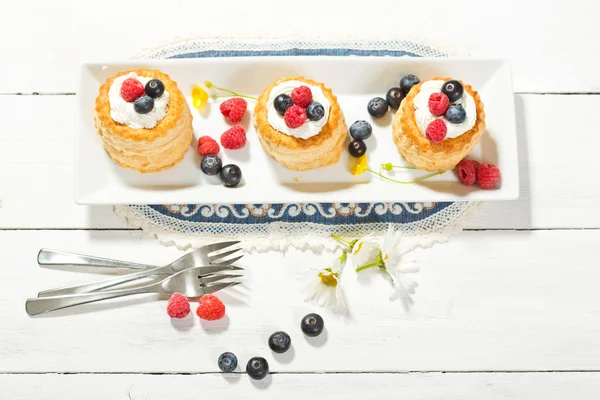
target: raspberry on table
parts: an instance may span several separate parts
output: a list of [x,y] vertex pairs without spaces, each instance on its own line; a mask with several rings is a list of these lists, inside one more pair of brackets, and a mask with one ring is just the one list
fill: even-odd
[[199,305],[195,313],[202,319],[208,320],[210,321],[214,320],[218,320],[224,317],[225,313],[225,305],[215,296],[211,294],[208,294],[201,297]]
[[189,313],[191,308],[190,309],[190,304],[187,298],[183,294],[175,292],[168,301],[167,310],[168,315],[172,318],[182,318],[186,317]]
[[500,171],[497,167],[492,164],[481,164],[478,169],[477,176],[477,180],[481,188],[486,189],[492,189],[500,179],[501,175]]
[[463,159],[455,168],[457,174],[460,181],[465,185],[473,185],[477,180],[477,175],[478,169],[480,164],[476,160],[471,160]]
[[426,131],[426,138],[432,142],[437,143],[441,142],[445,139],[447,132],[447,127],[445,123],[442,119],[438,119],[433,121],[427,126]]
[[284,116],[284,120],[287,126],[292,129],[300,127],[307,119],[307,115],[305,109],[297,105],[294,105],[286,110]]
[[292,100],[294,104],[300,107],[305,108],[312,102],[312,93],[309,87],[304,85],[296,88],[292,90],[291,95]]
[[138,80],[134,78],[127,78],[123,83],[121,87],[120,93],[122,98],[127,102],[133,102],[137,99],[145,94],[144,85]]
[[221,144],[224,148],[233,150],[238,149],[244,147],[246,140],[246,132],[244,128],[240,125],[236,125],[223,133],[220,138]]
[[220,105],[220,110],[224,117],[230,122],[235,124],[241,122],[246,112],[247,108],[247,102],[242,98],[237,97],[228,100],[224,102]]
[[429,109],[432,114],[436,116],[441,116],[445,114],[449,106],[449,99],[447,95],[441,92],[432,93],[429,98],[428,103]]
[[220,148],[217,142],[212,137],[208,136],[203,136],[198,139],[198,153],[203,156],[211,154],[215,155],[219,153]]

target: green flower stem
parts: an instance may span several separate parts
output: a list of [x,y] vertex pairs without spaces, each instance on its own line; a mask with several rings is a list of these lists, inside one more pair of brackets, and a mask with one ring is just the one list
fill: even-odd
[[[258,98],[246,95],[239,94],[232,92],[231,94],[236,97],[240,97],[249,99],[254,100],[256,101],[257,99]],[[230,95],[213,95],[210,97],[214,99],[218,98],[222,98],[231,97]]]
[[[257,97],[250,96],[241,94],[238,93],[228,89],[219,87],[212,85],[212,88],[229,93],[235,96],[240,97],[246,98],[254,100],[258,100]],[[213,96],[216,97],[231,97],[229,96]]]
[[444,172],[438,172],[429,174],[411,181],[400,181],[387,177],[380,173],[375,171],[368,168],[366,170],[374,174],[379,176],[384,179],[395,183],[404,184],[410,184],[425,180],[438,175],[440,175]]
[[409,169],[413,170],[417,169],[415,167],[405,166],[399,166],[393,165],[390,167],[394,168],[403,169]]
[[380,267],[382,266],[379,260],[377,260],[371,263],[367,264],[366,264],[357,268],[355,272],[359,272],[373,267]]
[[347,252],[344,251],[340,257],[339,258],[340,264],[343,264],[345,261],[347,257]]
[[344,239],[337,235],[333,234],[329,235],[334,239],[349,246],[351,249],[353,245],[351,242],[350,242]]

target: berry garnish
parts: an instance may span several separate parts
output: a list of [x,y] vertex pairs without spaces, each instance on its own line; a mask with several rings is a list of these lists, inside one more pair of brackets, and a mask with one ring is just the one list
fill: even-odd
[[159,97],[164,93],[165,89],[163,82],[158,79],[152,79],[146,83],[145,88],[145,94],[153,98],[157,98]]
[[291,94],[291,98],[294,104],[300,107],[305,108],[312,102],[312,93],[309,87],[304,85],[296,88],[292,90]]
[[283,116],[289,107],[290,108],[294,104],[291,97],[289,95],[285,94],[281,94],[277,96],[276,96],[274,100],[274,107],[279,114]]
[[315,337],[321,334],[324,328],[324,322],[323,318],[319,315],[315,313],[312,313],[307,315],[302,319],[301,324],[301,329],[305,335],[311,337]]
[[402,91],[407,95],[412,88],[412,87],[420,82],[419,78],[414,75],[410,74],[405,76],[400,80],[400,81],[399,85]]
[[154,99],[146,95],[144,95],[135,100],[134,105],[134,109],[137,113],[142,114],[146,114],[150,112],[154,107]]
[[204,156],[200,164],[202,172],[206,174],[211,176],[219,174],[222,168],[222,163],[221,158],[214,154],[210,154]]
[[368,104],[367,109],[370,115],[376,118],[380,118],[384,116],[387,112],[389,107],[386,100],[380,97],[376,97],[371,99]]
[[239,125],[235,125],[223,133],[220,138],[220,141],[224,148],[232,150],[238,149],[244,147],[246,140],[246,132],[244,128]]
[[308,106],[306,110],[307,117],[312,121],[317,121],[323,118],[325,114],[325,110],[322,104],[317,102],[311,102]]
[[400,105],[402,101],[405,97],[406,96],[404,92],[399,88],[398,87],[394,87],[394,88],[389,89],[387,93],[386,94],[386,100],[389,106],[395,109],[399,108]]
[[220,172],[220,178],[223,184],[228,187],[233,187],[239,184],[242,178],[242,174],[241,170],[237,165],[233,164],[230,164],[223,166]]
[[464,122],[466,118],[466,112],[461,104],[453,104],[448,107],[448,109],[445,114],[445,118],[451,123],[455,124],[459,124]]
[[287,126],[292,129],[300,127],[306,121],[307,117],[305,109],[297,105],[294,105],[287,109],[284,115],[284,120]]
[[197,316],[203,319],[212,321],[213,320],[218,320],[224,317],[225,313],[225,305],[215,296],[211,294],[207,294],[200,297],[199,305],[196,311]]
[[122,98],[127,102],[133,102],[140,97],[144,95],[144,85],[138,80],[134,78],[127,78],[122,84],[120,92]]
[[237,369],[238,361],[236,355],[230,352],[224,352],[219,356],[218,360],[218,364],[219,368],[222,372],[229,373],[233,372]]
[[284,353],[290,348],[291,344],[291,339],[289,335],[283,331],[279,331],[274,333],[269,337],[268,344],[271,350],[277,353]]
[[455,102],[459,100],[463,96],[464,90],[463,85],[459,81],[455,80],[451,80],[444,83],[441,89],[442,93],[446,94],[451,102]]
[[247,101],[241,98],[237,97],[226,100],[226,101],[220,104],[220,110],[224,117],[230,122],[235,124],[241,122],[246,112],[247,106]]
[[351,141],[348,146],[348,150],[351,156],[358,158],[362,156],[366,153],[367,147],[364,141],[354,139],[356,140]]
[[269,366],[265,358],[259,357],[252,357],[248,362],[246,368],[247,373],[252,379],[256,380],[260,380],[266,377],[269,371]]
[[432,114],[436,116],[440,116],[444,115],[449,105],[449,99],[445,94],[440,92],[436,92],[431,94],[429,98],[428,103],[429,109]]
[[353,123],[349,128],[349,132],[352,138],[356,140],[365,140],[369,138],[372,134],[372,128],[371,124],[366,121],[362,120],[358,120]]
[[212,137],[208,136],[203,136],[198,139],[198,148],[197,148],[199,155],[204,156],[210,154],[218,154],[220,150],[218,143]]
[[184,318],[189,314],[190,310],[190,305],[187,297],[180,293],[174,293],[169,300],[167,306],[167,311],[168,315],[172,318]]
[[434,143],[438,143],[444,140],[446,136],[447,132],[447,127],[445,123],[442,119],[438,119],[433,121],[427,126],[426,131],[426,135],[427,139]]
[[477,161],[464,159],[454,168],[457,174],[460,181],[465,185],[472,185],[476,182],[478,169],[480,164]]
[[481,164],[478,169],[477,174],[477,181],[481,188],[486,189],[492,189],[496,184],[499,180],[501,176],[500,170],[495,166],[491,164]]

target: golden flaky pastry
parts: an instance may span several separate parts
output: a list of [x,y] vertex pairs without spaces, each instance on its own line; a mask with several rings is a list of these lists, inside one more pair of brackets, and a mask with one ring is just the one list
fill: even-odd
[[[321,83],[302,77],[287,77],[277,80],[265,89],[258,99],[255,109],[254,125],[259,139],[265,151],[281,164],[291,170],[300,171],[314,169],[334,164],[338,162],[344,149],[344,144],[347,129],[343,114],[340,108],[335,95]],[[272,89],[281,83],[290,80],[302,81],[308,85],[319,86],[330,103],[330,108],[327,122],[323,127],[320,133],[307,139],[293,137],[274,129],[268,122],[268,107],[267,103]]]
[[[418,94],[423,81],[413,87],[401,104],[393,119],[393,140],[402,156],[410,163],[419,169],[434,172],[451,170],[470,153],[473,147],[479,140],[485,128],[485,116],[484,107],[478,93],[468,85],[463,84],[464,90],[472,96],[475,102],[477,115],[475,124],[472,129],[457,137],[446,139],[438,143],[430,142],[422,132],[416,122],[415,117],[414,97]],[[434,78],[434,80],[447,81],[451,78]]]
[[[95,126],[104,143],[105,148],[113,160],[123,167],[133,169],[144,173],[161,171],[172,167],[180,162],[189,148],[193,137],[192,116],[184,96],[175,83],[168,75],[157,70],[141,69],[136,69],[119,73],[111,77],[100,87],[95,107]],[[159,121],[157,125],[150,129],[142,128],[132,128],[127,125],[116,122],[111,117],[108,93],[113,81],[118,77],[132,72],[140,76],[155,78],[162,81],[169,96],[168,108],[165,117]]]

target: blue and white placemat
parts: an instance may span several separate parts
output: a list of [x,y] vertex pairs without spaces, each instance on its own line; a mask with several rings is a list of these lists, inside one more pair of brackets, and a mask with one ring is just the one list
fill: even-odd
[[[243,241],[244,248],[260,250],[283,249],[288,246],[303,248],[335,248],[337,243],[328,237],[333,233],[349,237],[363,235],[370,232],[385,232],[389,223],[404,233],[406,247],[427,246],[447,240],[449,236],[461,230],[465,223],[481,206],[480,202],[397,203],[314,203],[207,205],[182,204],[174,205],[137,205],[115,206],[115,212],[126,219],[131,226],[142,228],[147,234],[155,235],[164,244],[175,244],[180,248],[197,247],[216,240],[234,238]],[[381,40],[361,41],[300,41],[281,39],[247,39],[243,41],[222,39],[198,39],[176,43],[143,53],[140,58],[183,58],[296,55],[425,57],[447,57],[443,51],[427,45],[406,41]]]

